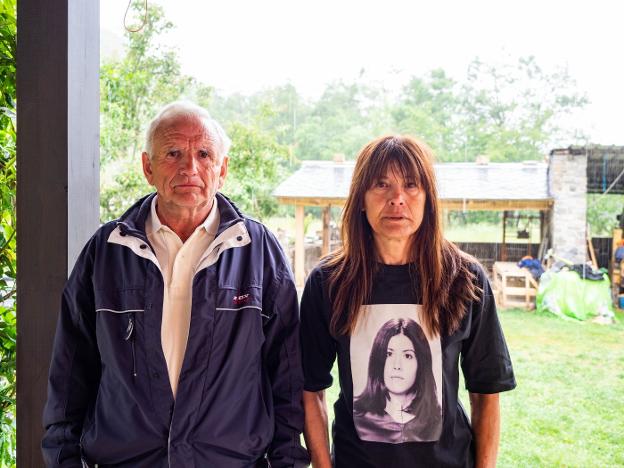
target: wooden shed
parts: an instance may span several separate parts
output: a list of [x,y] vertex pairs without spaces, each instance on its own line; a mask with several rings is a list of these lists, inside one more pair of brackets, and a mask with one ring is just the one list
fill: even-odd
[[[534,210],[545,213],[552,208],[553,200],[548,191],[548,167],[546,163],[530,161],[521,163],[441,163],[435,165],[439,193],[443,210],[495,210],[499,211]],[[329,253],[330,237],[330,207],[344,205],[349,190],[355,162],[311,161],[304,161],[299,169],[275,189],[274,194],[280,203],[295,205],[295,217],[296,223],[294,269],[297,285],[301,286],[305,280],[304,261],[304,210],[306,206],[322,207],[323,216],[322,255]]]

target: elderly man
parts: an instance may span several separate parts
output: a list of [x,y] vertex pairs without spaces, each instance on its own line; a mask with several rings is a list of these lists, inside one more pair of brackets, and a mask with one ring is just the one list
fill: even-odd
[[309,457],[300,444],[303,415],[301,402],[302,378],[299,353],[297,296],[291,273],[276,239],[263,225],[242,215],[230,200],[217,192],[227,176],[229,139],[219,124],[203,109],[190,103],[176,102],[165,107],[149,125],[142,161],[146,179],[157,191],[138,201],[119,219],[103,225],[86,244],[65,287],[53,351],[44,419],[46,430],[42,446],[47,466],[182,467],[214,468],[245,467],[289,467],[306,465]]

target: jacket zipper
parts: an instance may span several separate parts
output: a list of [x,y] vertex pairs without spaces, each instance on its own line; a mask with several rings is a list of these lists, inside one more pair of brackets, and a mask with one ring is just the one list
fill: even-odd
[[[133,377],[136,377],[136,362],[134,342],[134,313],[133,313],[129,320],[124,339],[127,340],[132,339],[131,341],[133,358],[133,369],[132,373]],[[171,432],[174,414],[175,414],[175,398],[169,427],[167,445],[167,456],[168,466],[171,468],[171,457],[170,453],[171,449]],[[154,253],[154,250],[149,241],[141,232],[130,228],[126,233],[126,235],[130,235],[146,243]],[[216,238],[223,232],[242,221],[242,219],[238,219],[231,222],[217,233]],[[268,468],[272,468],[268,458],[268,454],[265,454],[265,458],[267,462]],[[218,246],[214,246],[212,251],[217,250]],[[117,222],[118,226],[125,223]],[[162,276],[162,271],[158,268],[161,274]],[[163,278],[163,284],[164,282],[164,276]]]
[[130,341],[132,350],[132,375],[135,379],[137,375],[136,363],[135,342],[135,335],[134,331],[135,327],[135,314],[131,313],[129,317],[125,335],[124,338],[125,341]]
[[171,432],[172,428],[173,418],[175,411],[175,397],[174,399],[174,403],[170,422],[169,427],[167,445],[167,455],[168,467],[171,468],[172,466],[171,461],[171,457],[170,453],[171,449]]

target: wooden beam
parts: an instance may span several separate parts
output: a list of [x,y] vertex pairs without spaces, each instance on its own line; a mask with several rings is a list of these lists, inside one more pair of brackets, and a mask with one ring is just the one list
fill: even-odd
[[[543,200],[468,200],[440,199],[441,209],[459,211],[469,210],[472,211],[494,211],[535,210],[535,211],[552,209],[553,204],[553,200],[549,199]],[[300,197],[290,197],[278,196],[277,201],[282,204],[312,206],[319,206],[323,207],[331,205],[336,206],[342,206],[347,202],[345,198]]]
[[17,29],[19,39],[17,46],[17,125],[19,129],[17,147],[17,219],[18,297],[17,332],[17,465],[25,467],[43,467],[41,452],[42,412],[46,394],[48,370],[62,289],[76,257],[99,223],[99,0],[18,0]]
[[467,210],[474,211],[497,211],[534,210],[547,210],[553,207],[553,200],[464,200],[456,200],[442,199],[440,201],[442,209],[461,211]]
[[279,204],[293,205],[314,206],[326,207],[330,205],[339,206],[343,206],[347,200],[344,198],[330,198],[308,197],[289,197],[277,196],[276,198]]
[[303,287],[305,279],[305,261],[304,238],[305,233],[304,230],[304,205],[296,205],[295,210],[295,251],[294,264],[295,280],[297,287]]
[[331,215],[331,206],[325,206],[322,211],[322,240],[321,257],[327,255],[330,251],[330,247],[331,233],[330,229]]

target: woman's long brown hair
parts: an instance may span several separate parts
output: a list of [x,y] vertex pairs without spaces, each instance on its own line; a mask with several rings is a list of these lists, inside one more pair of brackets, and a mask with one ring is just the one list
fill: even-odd
[[392,135],[379,138],[366,145],[358,155],[348,197],[342,214],[342,247],[325,258],[325,265],[329,268],[328,287],[333,310],[330,327],[333,336],[350,335],[354,330],[362,305],[369,303],[375,274],[380,265],[373,238],[373,232],[363,210],[365,194],[390,166],[405,178],[413,178],[420,184],[426,195],[425,208],[422,223],[414,235],[411,250],[411,263],[415,264],[419,281],[412,281],[416,297],[422,297],[423,315],[423,325],[428,336],[452,334],[460,325],[470,301],[477,299],[479,288],[474,281],[475,277],[469,266],[476,261],[443,237],[432,152],[425,144],[410,136]]

